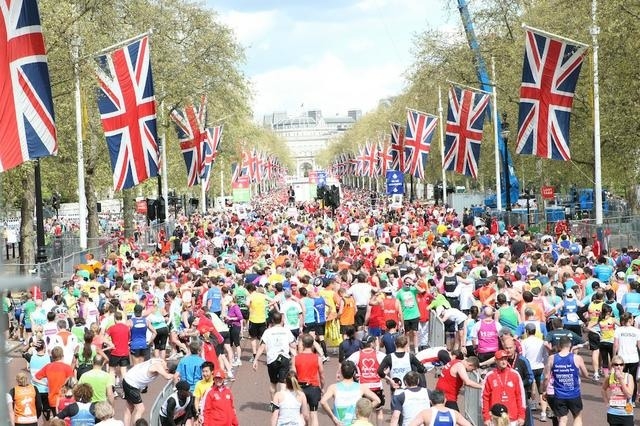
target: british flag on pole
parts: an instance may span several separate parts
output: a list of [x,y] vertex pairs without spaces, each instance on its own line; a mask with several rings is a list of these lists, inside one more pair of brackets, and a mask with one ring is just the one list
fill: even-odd
[[573,98],[587,46],[582,44],[546,34],[534,29],[528,28],[525,33],[525,50],[522,80],[520,91],[519,121],[516,153],[530,155],[551,159],[570,160],[569,130]]
[[192,186],[197,185],[201,180],[205,171],[205,166],[206,144],[208,135],[205,129],[206,105],[206,97],[202,96],[200,100],[200,105],[196,106],[192,104],[188,105],[183,109],[174,108],[170,114],[172,121],[174,121],[178,138],[183,155],[187,170],[187,185]]
[[379,161],[378,170],[380,176],[386,176],[387,170],[392,170],[391,166],[393,160],[389,140],[385,138],[385,140],[378,144],[378,157]]
[[202,169],[200,177],[209,187],[210,179],[211,170],[218,154],[222,135],[223,127],[221,126],[217,126],[215,127],[205,129],[206,137],[203,146],[203,150]]
[[392,162],[391,169],[401,171],[404,173],[405,166],[404,161],[404,128],[398,123],[394,123],[390,123],[391,127],[391,148]]
[[0,103],[0,166],[0,172],[8,170],[30,160],[58,154],[58,148],[54,118],[54,112],[46,53],[37,4],[37,0],[15,0],[11,1],[0,1],[2,16],[0,20]]
[[454,171],[461,174],[477,178],[484,121],[489,103],[489,94],[477,92],[452,85],[449,91],[449,102],[446,127],[445,150],[443,166],[444,170]]
[[96,57],[98,65],[96,70],[99,82],[98,103],[102,124],[108,147],[113,171],[114,190],[119,190],[133,187],[158,174],[158,149],[156,127],[156,109],[151,68],[148,36],[144,36],[110,53]]
[[430,148],[431,141],[437,124],[437,117],[411,109],[407,109],[407,123],[405,131],[404,144],[405,166],[404,172],[410,174],[419,179],[424,179],[424,173]]

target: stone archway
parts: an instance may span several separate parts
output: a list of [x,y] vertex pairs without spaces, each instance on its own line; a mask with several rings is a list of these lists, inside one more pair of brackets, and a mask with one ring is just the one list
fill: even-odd
[[308,160],[304,159],[306,160],[302,160],[298,163],[297,172],[297,176],[302,177],[308,177],[309,170],[310,171],[315,169],[314,161]]

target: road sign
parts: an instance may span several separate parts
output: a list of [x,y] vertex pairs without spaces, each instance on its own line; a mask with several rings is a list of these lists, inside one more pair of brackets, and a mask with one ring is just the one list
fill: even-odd
[[545,186],[541,187],[541,192],[542,198],[547,199],[554,199],[555,194],[554,193],[554,187],[552,186]]
[[327,175],[325,170],[318,170],[317,173],[317,186],[320,187],[326,186]]
[[404,194],[404,174],[398,171],[393,170],[391,171],[387,171],[386,176],[386,193],[389,195]]

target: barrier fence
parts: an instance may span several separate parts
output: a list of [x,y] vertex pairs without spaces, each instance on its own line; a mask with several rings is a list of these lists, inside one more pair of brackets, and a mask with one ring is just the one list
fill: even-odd
[[150,416],[149,418],[151,426],[161,426],[160,421],[160,410],[165,400],[175,391],[175,387],[173,381],[169,381],[163,388],[154,401],[150,411]]
[[437,314],[433,309],[430,314],[429,327],[429,344],[431,347],[446,346],[446,339],[445,328],[444,324]]
[[[483,426],[481,400],[481,389],[476,389],[469,386],[464,386],[463,399],[464,397],[463,416],[474,426]],[[477,382],[481,382],[480,376],[475,371],[469,374],[471,379]]]
[[61,280],[69,278],[75,273],[77,266],[87,263],[87,254],[92,254],[96,260],[100,261],[109,254],[110,251],[117,248],[115,239],[100,239],[98,246],[72,252],[67,254],[61,253],[56,253],[60,256],[51,259],[44,263],[32,264],[25,264],[4,262],[1,274],[7,276],[12,275],[17,276],[22,275],[26,275],[40,278],[43,288],[47,289],[51,288]]

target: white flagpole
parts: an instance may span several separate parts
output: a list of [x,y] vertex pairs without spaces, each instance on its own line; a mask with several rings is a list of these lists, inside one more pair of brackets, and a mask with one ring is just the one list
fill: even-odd
[[441,91],[441,87],[439,85],[438,90],[438,104],[439,124],[441,147],[442,174],[443,200],[443,204],[446,204],[447,198],[447,190],[446,171],[444,165],[445,155],[444,150],[445,152],[444,126],[443,121],[443,112]]
[[223,171],[221,168],[220,175],[220,182],[221,196],[223,199],[225,195],[224,192],[224,184],[223,175]]
[[200,209],[201,213],[206,213],[206,190],[208,179],[208,178],[204,179],[201,179],[201,192]]
[[[523,29],[531,31],[547,37],[553,38],[567,43],[583,47],[588,47],[588,44],[583,43],[569,38],[552,33],[529,26],[524,23],[522,25]],[[595,4],[597,0],[593,0],[592,7],[592,19],[595,12]]]
[[497,102],[497,97],[495,65],[495,60],[492,56],[492,79],[493,109],[492,109],[494,133],[495,153],[496,182],[496,206],[498,211],[502,211],[501,187],[500,176],[500,164],[499,137],[498,121]]
[[72,46],[74,61],[75,87],[75,108],[76,130],[77,156],[78,165],[77,168],[79,211],[79,228],[80,246],[81,250],[87,249],[87,203],[85,189],[85,181],[84,158],[83,146],[81,90],[80,83],[79,55],[80,49],[80,38],[77,32],[77,25],[74,24],[74,38]]
[[593,52],[593,91],[594,103],[593,107],[594,123],[594,157],[595,179],[595,204],[596,226],[603,225],[603,211],[602,188],[601,163],[600,119],[599,116],[599,79],[598,56],[598,35],[600,30],[597,24],[597,0],[592,0],[592,26],[590,30],[592,38]]
[[162,189],[161,187],[162,194],[161,194],[164,200],[164,211],[165,221],[169,219],[168,183],[167,158],[166,128],[164,124],[164,95],[162,102],[161,100],[160,111],[161,116],[162,134],[160,135],[161,145],[161,153],[160,151],[162,165],[161,169],[162,179]]
[[102,49],[92,54],[92,56],[98,56],[102,54],[106,53],[126,45],[143,38],[147,36],[152,35],[153,31],[152,28],[146,32],[117,43]]
[[486,95],[490,95],[493,93],[476,88],[449,80],[446,80],[446,82],[452,85],[457,86],[461,88],[473,91],[479,93],[488,94]]

